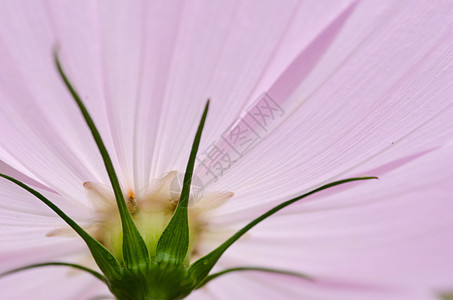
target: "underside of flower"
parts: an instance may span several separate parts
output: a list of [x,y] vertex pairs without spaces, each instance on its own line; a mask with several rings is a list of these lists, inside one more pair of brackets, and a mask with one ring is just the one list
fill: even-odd
[[[175,190],[174,182],[178,179],[178,171],[171,171],[151,183],[137,193],[130,189],[124,196],[130,214],[147,247],[150,257],[155,257],[158,240],[171,218],[178,204],[181,190]],[[111,188],[101,183],[85,182],[84,187],[94,209],[92,223],[84,229],[110,251],[118,261],[122,262],[122,236],[121,219],[115,203],[115,198]],[[233,192],[217,192],[203,195],[199,198],[188,201],[193,204],[188,206],[189,242],[189,248],[186,260],[191,261],[197,251],[196,247],[205,229],[207,221],[205,217],[205,213],[220,206],[233,196]],[[58,231],[48,234],[52,236],[58,235]],[[198,195],[190,195],[192,199]]]
[[[61,217],[86,243],[93,257],[103,274],[80,265],[57,262],[50,262],[27,266],[0,275],[5,275],[28,269],[51,265],[68,266],[88,272],[104,282],[117,299],[126,300],[159,299],[180,299],[218,277],[231,272],[248,270],[286,274],[308,280],[315,280],[303,274],[291,271],[272,269],[256,266],[243,266],[212,274],[212,269],[227,249],[257,224],[282,209],[306,197],[325,189],[349,182],[372,179],[377,177],[358,177],[331,182],[280,204],[253,220],[230,237],[218,247],[195,261],[193,255],[198,240],[202,235],[205,223],[204,211],[215,208],[232,197],[233,193],[225,191],[204,195],[195,202],[191,193],[192,178],[197,153],[209,106],[209,100],[204,110],[192,147],[180,190],[174,190],[172,184],[177,176],[177,171],[171,171],[153,182],[142,191],[122,190],[108,152],[94,123],[76,91],[63,71],[57,55],[55,55],[56,64],[60,75],[79,108],[95,140],[101,154],[110,179],[111,187],[96,182],[86,182],[84,186],[93,204],[94,212],[93,225],[84,229],[40,193],[14,178],[1,174],[0,176],[18,185],[34,195]],[[58,234],[54,232],[48,235]]]

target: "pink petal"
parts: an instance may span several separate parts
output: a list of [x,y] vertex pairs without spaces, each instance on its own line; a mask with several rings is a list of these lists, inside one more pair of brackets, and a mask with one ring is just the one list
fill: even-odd
[[[223,262],[224,266],[244,260],[282,267],[293,267],[300,263],[301,270],[322,276],[386,284],[396,282],[404,286],[432,287],[450,282],[452,267],[447,256],[451,251],[451,208],[445,198],[451,191],[446,180],[452,176],[444,169],[450,160],[451,147],[440,148],[452,138],[451,58],[452,6],[448,3],[417,1],[398,2],[390,1],[360,1],[330,41],[326,51],[303,77],[304,81],[291,86],[291,96],[281,100],[288,120],[235,166],[211,189],[234,192],[236,196],[213,215],[217,223],[235,225],[234,220],[244,221],[250,214],[333,179],[373,171],[382,176],[379,182],[362,184],[325,195],[259,227],[243,245],[237,245]],[[108,182],[101,159],[86,126],[55,71],[51,51],[58,40],[65,68],[86,102],[103,136],[123,185],[140,189],[150,179],[172,169],[183,170],[203,104],[211,96],[213,103],[201,149],[208,148],[257,96],[279,82],[286,71],[304,66],[304,60],[296,59],[352,2],[323,3],[314,1],[280,3],[242,2],[174,4],[139,2],[130,3],[58,2],[47,4],[12,1],[0,3],[0,97],[5,100],[0,107],[0,134],[5,142],[0,145],[0,159],[32,179],[59,193],[58,201],[67,201],[78,213],[76,202],[87,203],[82,185],[84,181]],[[39,226],[31,229],[15,228],[1,236],[2,241],[18,241],[15,264],[25,254],[17,236],[36,248],[38,239],[52,223],[43,209],[37,209],[38,216],[30,216],[33,211],[6,195],[2,199],[1,215],[10,227],[17,218]],[[333,298],[318,287],[299,289],[284,286],[285,296]],[[225,283],[210,291],[212,297],[225,298],[227,291],[235,296],[236,280],[223,279]],[[256,275],[239,277],[251,286],[249,297],[257,296],[255,282],[266,282],[266,276]],[[67,254],[68,246],[61,244],[50,252],[37,252],[30,260],[42,259],[47,255]],[[269,261],[276,248],[267,248],[269,237],[281,242],[278,246],[288,254]],[[264,298],[278,292],[270,285],[262,288]],[[289,224],[308,231],[282,232]],[[406,299],[428,298],[424,291]],[[262,258],[255,254],[258,248],[267,252]],[[10,297],[25,298],[14,289]],[[351,238],[351,233],[361,237],[359,243]],[[382,198],[397,199],[390,203]],[[421,262],[425,275],[419,272]],[[295,237],[301,242],[294,247]],[[423,226],[415,226],[425,219]]]
[[57,191],[66,197],[83,201],[84,197],[82,183],[82,179],[101,180],[105,175],[99,155],[92,138],[81,117],[58,76],[53,62],[52,51],[56,41],[46,10],[39,2],[31,3],[13,1],[2,2],[0,12],[2,25],[0,31],[0,62],[3,70],[0,81],[0,94],[3,100],[1,108],[0,129],[2,139],[9,141],[1,145],[1,159],[22,171],[27,170],[26,174]]
[[[386,174],[378,180],[359,184],[351,188],[334,193],[325,192],[324,196],[316,196],[285,210],[254,228],[242,241],[228,250],[223,261],[223,266],[239,266],[243,265],[266,266],[300,271],[316,278],[323,282],[332,282],[347,283],[373,287],[383,287],[385,293],[394,288],[396,292],[418,292],[420,297],[430,289],[434,293],[451,287],[453,262],[450,258],[453,247],[453,210],[450,196],[453,192],[453,187],[450,183],[453,173],[451,157],[453,146],[449,145],[420,157]],[[316,285],[305,285],[299,289],[300,294],[318,290],[320,294],[325,288],[324,284]],[[272,282],[277,283],[277,277],[267,276]],[[230,228],[238,220],[231,219]],[[345,292],[351,292],[355,290],[353,286]],[[406,296],[398,299],[416,299]],[[337,289],[333,288],[332,292],[341,293]],[[227,226],[227,222],[218,226]]]
[[451,38],[452,23],[448,16],[449,6],[425,3],[402,9],[394,2],[370,2],[359,3],[334,42],[318,64],[286,103],[286,114],[291,116],[282,125],[237,163],[215,184],[209,188],[220,190],[234,187],[235,197],[222,208],[222,213],[236,213],[244,210],[269,205],[339,177],[362,174],[395,160],[439,147],[452,139],[453,127],[450,121],[453,117],[453,99],[450,94],[449,83],[453,75],[451,55]]
[[37,269],[23,272],[3,278],[0,282],[0,288],[2,291],[1,299],[9,300],[12,299],[34,299],[38,300],[51,299],[90,299],[96,296],[109,295],[109,293],[105,286],[96,279],[93,279],[92,275],[81,273],[70,275],[71,269],[62,267],[45,267]]
[[[72,237],[50,237],[46,235],[57,228],[68,228],[68,225],[38,199],[14,184],[2,178],[0,181],[0,217],[1,221],[0,232],[0,272],[19,267],[29,264],[52,260],[62,256],[74,253],[81,253],[88,254],[86,246],[82,240],[75,235]],[[83,226],[89,224],[90,214],[89,208],[79,205],[81,204],[68,201],[53,193],[37,189],[44,195],[63,210],[67,212],[70,217]]]

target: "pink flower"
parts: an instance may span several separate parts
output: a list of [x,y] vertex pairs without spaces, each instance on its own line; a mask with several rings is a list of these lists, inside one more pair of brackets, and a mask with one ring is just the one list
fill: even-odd
[[[447,1],[243,1],[1,1],[0,5],[0,170],[36,187],[71,217],[99,239],[108,239],[103,224],[110,228],[118,221],[104,216],[112,216],[109,180],[91,133],[56,70],[51,50],[58,44],[62,65],[90,111],[112,158],[123,191],[141,205],[156,205],[160,187],[170,190],[177,171],[183,173],[205,101],[210,97],[211,106],[200,147],[200,157],[219,147],[226,152],[224,139],[259,106],[263,92],[273,101],[275,111],[262,110],[253,128],[254,142],[224,173],[203,190],[203,199],[219,200],[211,207],[195,205],[196,225],[201,227],[192,259],[209,252],[248,222],[275,205],[334,180],[361,175],[379,176],[379,180],[349,184],[317,194],[285,209],[255,227],[227,251],[216,266],[216,271],[246,265],[292,270],[315,278],[315,282],[290,276],[249,271],[232,273],[213,281],[189,296],[195,299],[435,299],[439,294],[453,289],[453,166],[452,55],[453,5]],[[34,197],[7,180],[0,179],[0,273],[29,264],[57,260],[92,265],[86,245],[55,214]],[[60,267],[47,267],[0,278],[0,299],[86,299],[110,292],[90,275]],[[199,160],[197,176],[205,177]]]

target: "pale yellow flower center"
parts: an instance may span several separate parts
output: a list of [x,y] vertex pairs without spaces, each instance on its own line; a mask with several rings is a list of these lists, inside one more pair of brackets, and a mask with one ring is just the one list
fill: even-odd
[[[175,190],[174,182],[178,179],[176,171],[171,171],[162,177],[153,181],[146,187],[136,193],[130,189],[125,193],[125,199],[129,211],[148,248],[151,257],[154,256],[157,243],[161,234],[171,218],[178,204],[180,190]],[[93,221],[91,225],[85,228],[88,232],[114,254],[117,259],[122,261],[122,232],[120,219],[113,192],[109,186],[99,183],[85,181],[84,186],[93,207]],[[187,259],[192,261],[197,255],[197,246],[206,230],[207,221],[205,216],[208,211],[217,208],[233,196],[232,192],[216,192],[203,194],[199,199],[191,199],[196,195],[192,194],[188,209],[189,219],[190,244]],[[58,229],[51,232],[47,236],[64,235],[65,230]]]

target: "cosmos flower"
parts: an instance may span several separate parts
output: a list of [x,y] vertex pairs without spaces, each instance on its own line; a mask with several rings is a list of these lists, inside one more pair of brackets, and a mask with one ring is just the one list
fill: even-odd
[[[336,180],[367,175],[380,179],[347,184],[307,197],[263,221],[235,242],[214,266],[214,272],[247,266],[296,272],[308,277],[249,270],[233,272],[220,276],[192,293],[188,298],[201,299],[434,299],[453,289],[453,225],[452,96],[451,92],[453,5],[447,1],[247,1],[6,1],[0,1],[0,170],[42,193],[119,259],[123,257],[120,219],[106,167],[88,126],[55,65],[53,51],[58,48],[59,62],[89,111],[110,155],[128,210],[146,243],[155,245],[180,202],[181,182],[206,99],[212,99],[197,157],[189,206],[190,243],[188,249],[190,263],[215,249],[239,229],[276,205]],[[0,273],[28,265],[56,261],[97,268],[85,243],[65,222],[29,192],[6,179],[0,179]],[[84,271],[57,266],[24,271],[0,278],[0,299],[83,299],[111,295],[106,286]]]

